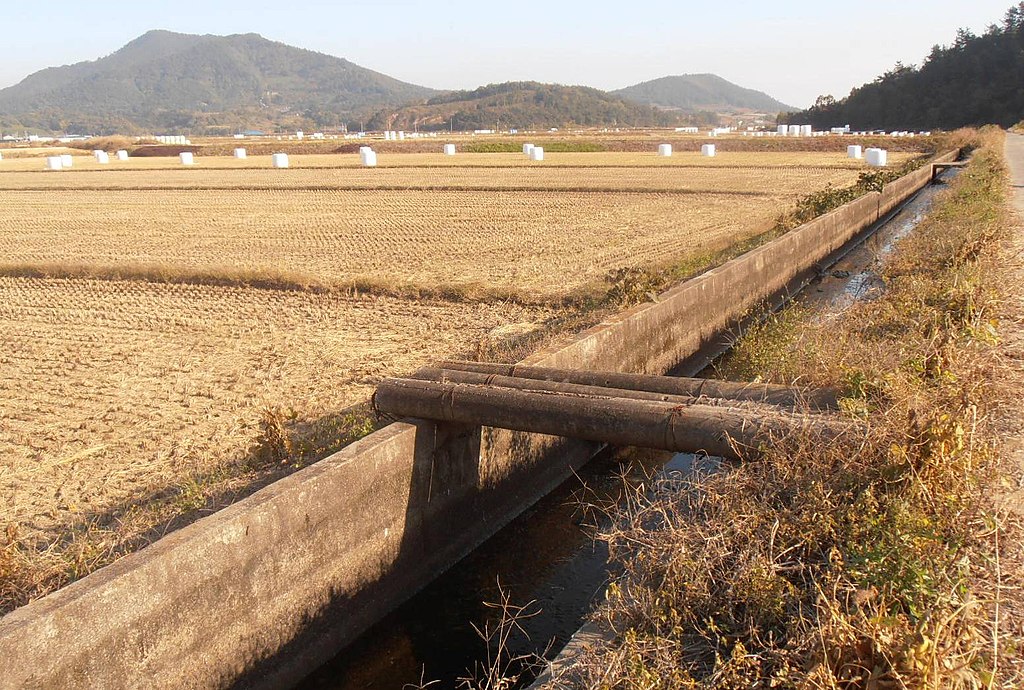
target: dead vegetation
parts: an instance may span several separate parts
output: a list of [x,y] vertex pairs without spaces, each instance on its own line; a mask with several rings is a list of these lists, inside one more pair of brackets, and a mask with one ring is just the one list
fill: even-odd
[[[616,306],[649,299],[656,290],[765,240],[777,214],[814,180],[855,179],[858,170],[835,154],[789,152],[735,159],[731,164],[679,157],[653,174],[642,166],[661,164],[650,154],[583,154],[588,164],[569,168],[609,193],[545,192],[322,190],[241,187],[231,192],[184,188],[183,175],[208,173],[219,180],[286,174],[358,176],[392,171],[154,170],[167,162],[146,161],[142,171],[102,170],[85,155],[67,175],[3,170],[7,213],[0,223],[0,275],[0,473],[0,526],[0,610],[6,610],[51,591],[373,430],[361,402],[379,377],[407,371],[434,359],[462,356],[501,361],[516,360],[557,335],[588,327]],[[479,155],[480,168],[415,166],[423,157],[396,155],[396,184],[451,175],[450,185],[491,184],[507,172],[521,185],[562,186],[566,171],[497,168],[508,161]],[[725,192],[674,194],[631,191],[628,185],[695,186],[703,175]],[[127,190],[121,177],[152,175],[175,189]],[[782,188],[736,196],[756,179]],[[72,188],[28,190],[18,185],[51,184],[50,179]],[[90,177],[107,180],[107,191],[87,190]],[[665,266],[654,277],[636,264]]]
[[208,508],[251,482],[304,466],[369,430],[368,414],[358,408],[381,376],[403,373],[452,354],[472,355],[479,342],[496,349],[508,341],[499,330],[516,324],[522,331],[541,330],[554,311],[507,304],[488,305],[134,282],[0,278],[0,523],[8,535],[1,548],[0,604],[5,610],[87,571],[86,565],[66,566],[67,553],[82,538],[95,550],[74,562],[104,562],[176,513]]
[[1020,540],[1019,526],[1005,520],[985,497],[1000,463],[991,410],[1004,401],[997,385],[999,243],[1005,236],[1004,177],[997,133],[988,132],[987,143],[918,230],[903,243],[885,271],[886,292],[881,299],[857,305],[841,316],[818,320],[794,309],[743,336],[722,374],[786,383],[843,386],[845,413],[870,423],[867,434],[842,444],[826,444],[806,435],[779,439],[742,464],[659,482],[635,493],[624,510],[612,510],[611,527],[602,533],[620,570],[596,619],[612,640],[589,651],[552,686],[599,688],[821,688],[849,690],[895,688],[1020,688],[1020,668],[1006,663],[1021,653],[1020,621],[1009,625],[1000,616],[1000,600],[1013,595],[998,564],[1007,546]]

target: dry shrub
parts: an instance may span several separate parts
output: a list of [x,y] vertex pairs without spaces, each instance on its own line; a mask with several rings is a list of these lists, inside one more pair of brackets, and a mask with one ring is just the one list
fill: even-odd
[[74,141],[67,144],[68,148],[76,148],[90,151],[101,150],[111,153],[120,150],[131,150],[135,147],[145,142],[136,137],[119,136],[115,136],[96,137],[81,141]]
[[994,440],[989,423],[997,332],[994,320],[996,247],[1006,224],[1003,202],[1005,179],[995,134],[986,132],[974,161],[941,198],[934,213],[902,245],[885,272],[886,295],[827,320],[794,310],[746,334],[722,373],[779,382],[843,386],[845,412],[868,421],[865,436],[830,445],[808,434],[773,440],[742,464],[657,483],[611,514],[611,526],[602,533],[620,573],[609,587],[607,603],[594,615],[614,641],[585,655],[555,687],[622,688],[840,688],[844,689],[1021,687],[1007,665],[999,665],[993,609],[996,592],[987,567],[994,557],[992,535],[1005,529],[987,516],[982,498],[992,469]]

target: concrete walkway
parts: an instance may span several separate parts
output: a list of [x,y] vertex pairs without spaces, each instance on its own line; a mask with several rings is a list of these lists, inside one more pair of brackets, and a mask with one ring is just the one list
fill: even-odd
[[[996,505],[1011,538],[1019,534],[1024,524],[1024,135],[1006,134],[1005,155],[1010,170],[1011,202],[1018,214],[1004,257],[1007,282],[1007,300],[1000,315],[1000,334],[1002,339],[1006,398],[1000,421],[1006,436],[1004,474],[996,499]],[[1019,542],[1000,545],[1001,561],[996,561],[997,577],[1001,586],[1002,607],[999,626],[1004,636],[1003,643],[1011,641],[1019,642],[1024,636],[1024,595],[1020,592],[1024,585],[1024,545]],[[1010,663],[1013,668],[1003,670],[1007,675],[1018,679],[1024,676],[1024,655],[1017,654]]]
[[1014,204],[1020,213],[1024,214],[1024,135],[1014,134],[1007,134],[1005,148],[1005,153],[1011,172],[1011,183],[1014,194]]

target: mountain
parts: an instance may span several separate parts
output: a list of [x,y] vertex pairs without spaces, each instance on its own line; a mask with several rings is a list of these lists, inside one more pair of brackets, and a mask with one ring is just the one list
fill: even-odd
[[611,94],[633,102],[667,108],[690,111],[703,110],[749,110],[773,114],[797,109],[780,102],[762,92],[741,87],[713,74],[687,74],[689,75],[668,76],[640,83],[610,92]]
[[368,113],[384,105],[425,99],[438,91],[400,81],[339,58],[278,43],[253,33],[226,36],[182,34],[159,30],[146,33],[110,55],[97,60],[41,70],[13,86],[0,90],[0,126],[18,126],[58,131],[98,133],[187,130],[215,133],[273,126],[303,125],[321,127],[342,124],[352,115]]
[[795,121],[807,122],[819,127],[850,125],[857,130],[882,129],[952,129],[963,126],[993,124],[1009,126],[1024,118],[1024,1],[1007,11],[1001,24],[991,26],[984,35],[976,36],[961,28],[951,46],[935,46],[920,67],[898,64],[874,81],[852,90],[848,97],[838,101],[830,96],[821,96],[814,107],[793,117]]
[[372,129],[466,130],[506,128],[535,129],[570,126],[664,126],[679,123],[679,115],[628,102],[595,88],[531,82],[509,82],[489,85],[468,91],[457,91],[436,96],[423,103],[397,108],[380,109],[366,124]]

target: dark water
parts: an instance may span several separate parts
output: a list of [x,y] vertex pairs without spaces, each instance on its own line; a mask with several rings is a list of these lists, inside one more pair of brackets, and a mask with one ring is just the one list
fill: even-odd
[[[810,285],[800,299],[801,303],[824,311],[837,312],[857,301],[876,298],[885,287],[880,277],[881,268],[900,240],[907,236],[925,217],[933,204],[935,196],[945,188],[942,184],[926,186],[891,219],[863,241],[857,245],[832,267],[828,273]],[[960,168],[946,169],[937,179],[941,182],[947,182],[959,174]]]
[[441,681],[430,687],[452,688],[473,671],[474,663],[486,661],[488,648],[477,630],[494,629],[502,617],[493,605],[501,601],[503,591],[514,605],[525,606],[532,617],[520,621],[524,631],[510,637],[509,653],[554,656],[578,628],[596,599],[602,597],[607,580],[607,549],[593,539],[595,523],[600,520],[600,511],[590,507],[619,502],[627,485],[635,486],[667,466],[685,468],[688,456],[680,456],[654,451],[607,451],[586,466],[579,474],[567,481],[377,625],[298,686],[309,689],[354,690],[358,688],[399,689],[429,681]]
[[[523,630],[509,636],[508,652],[554,658],[603,594],[608,579],[607,550],[593,539],[595,521],[600,521],[600,512],[588,509],[587,505],[607,505],[623,497],[626,484],[637,485],[659,472],[686,472],[694,457],[634,449],[604,453],[381,622],[304,681],[299,688],[324,690],[395,689],[425,685],[434,688],[454,688],[488,657],[488,648],[479,631],[493,630],[503,616],[495,606],[505,596],[531,617],[519,620]],[[825,276],[811,284],[800,298],[802,302],[824,311],[836,311],[858,300],[873,298],[883,287],[877,274],[887,254],[925,217],[940,186],[927,187],[887,223],[844,256]],[[954,168],[943,175],[947,180],[959,171]]]

